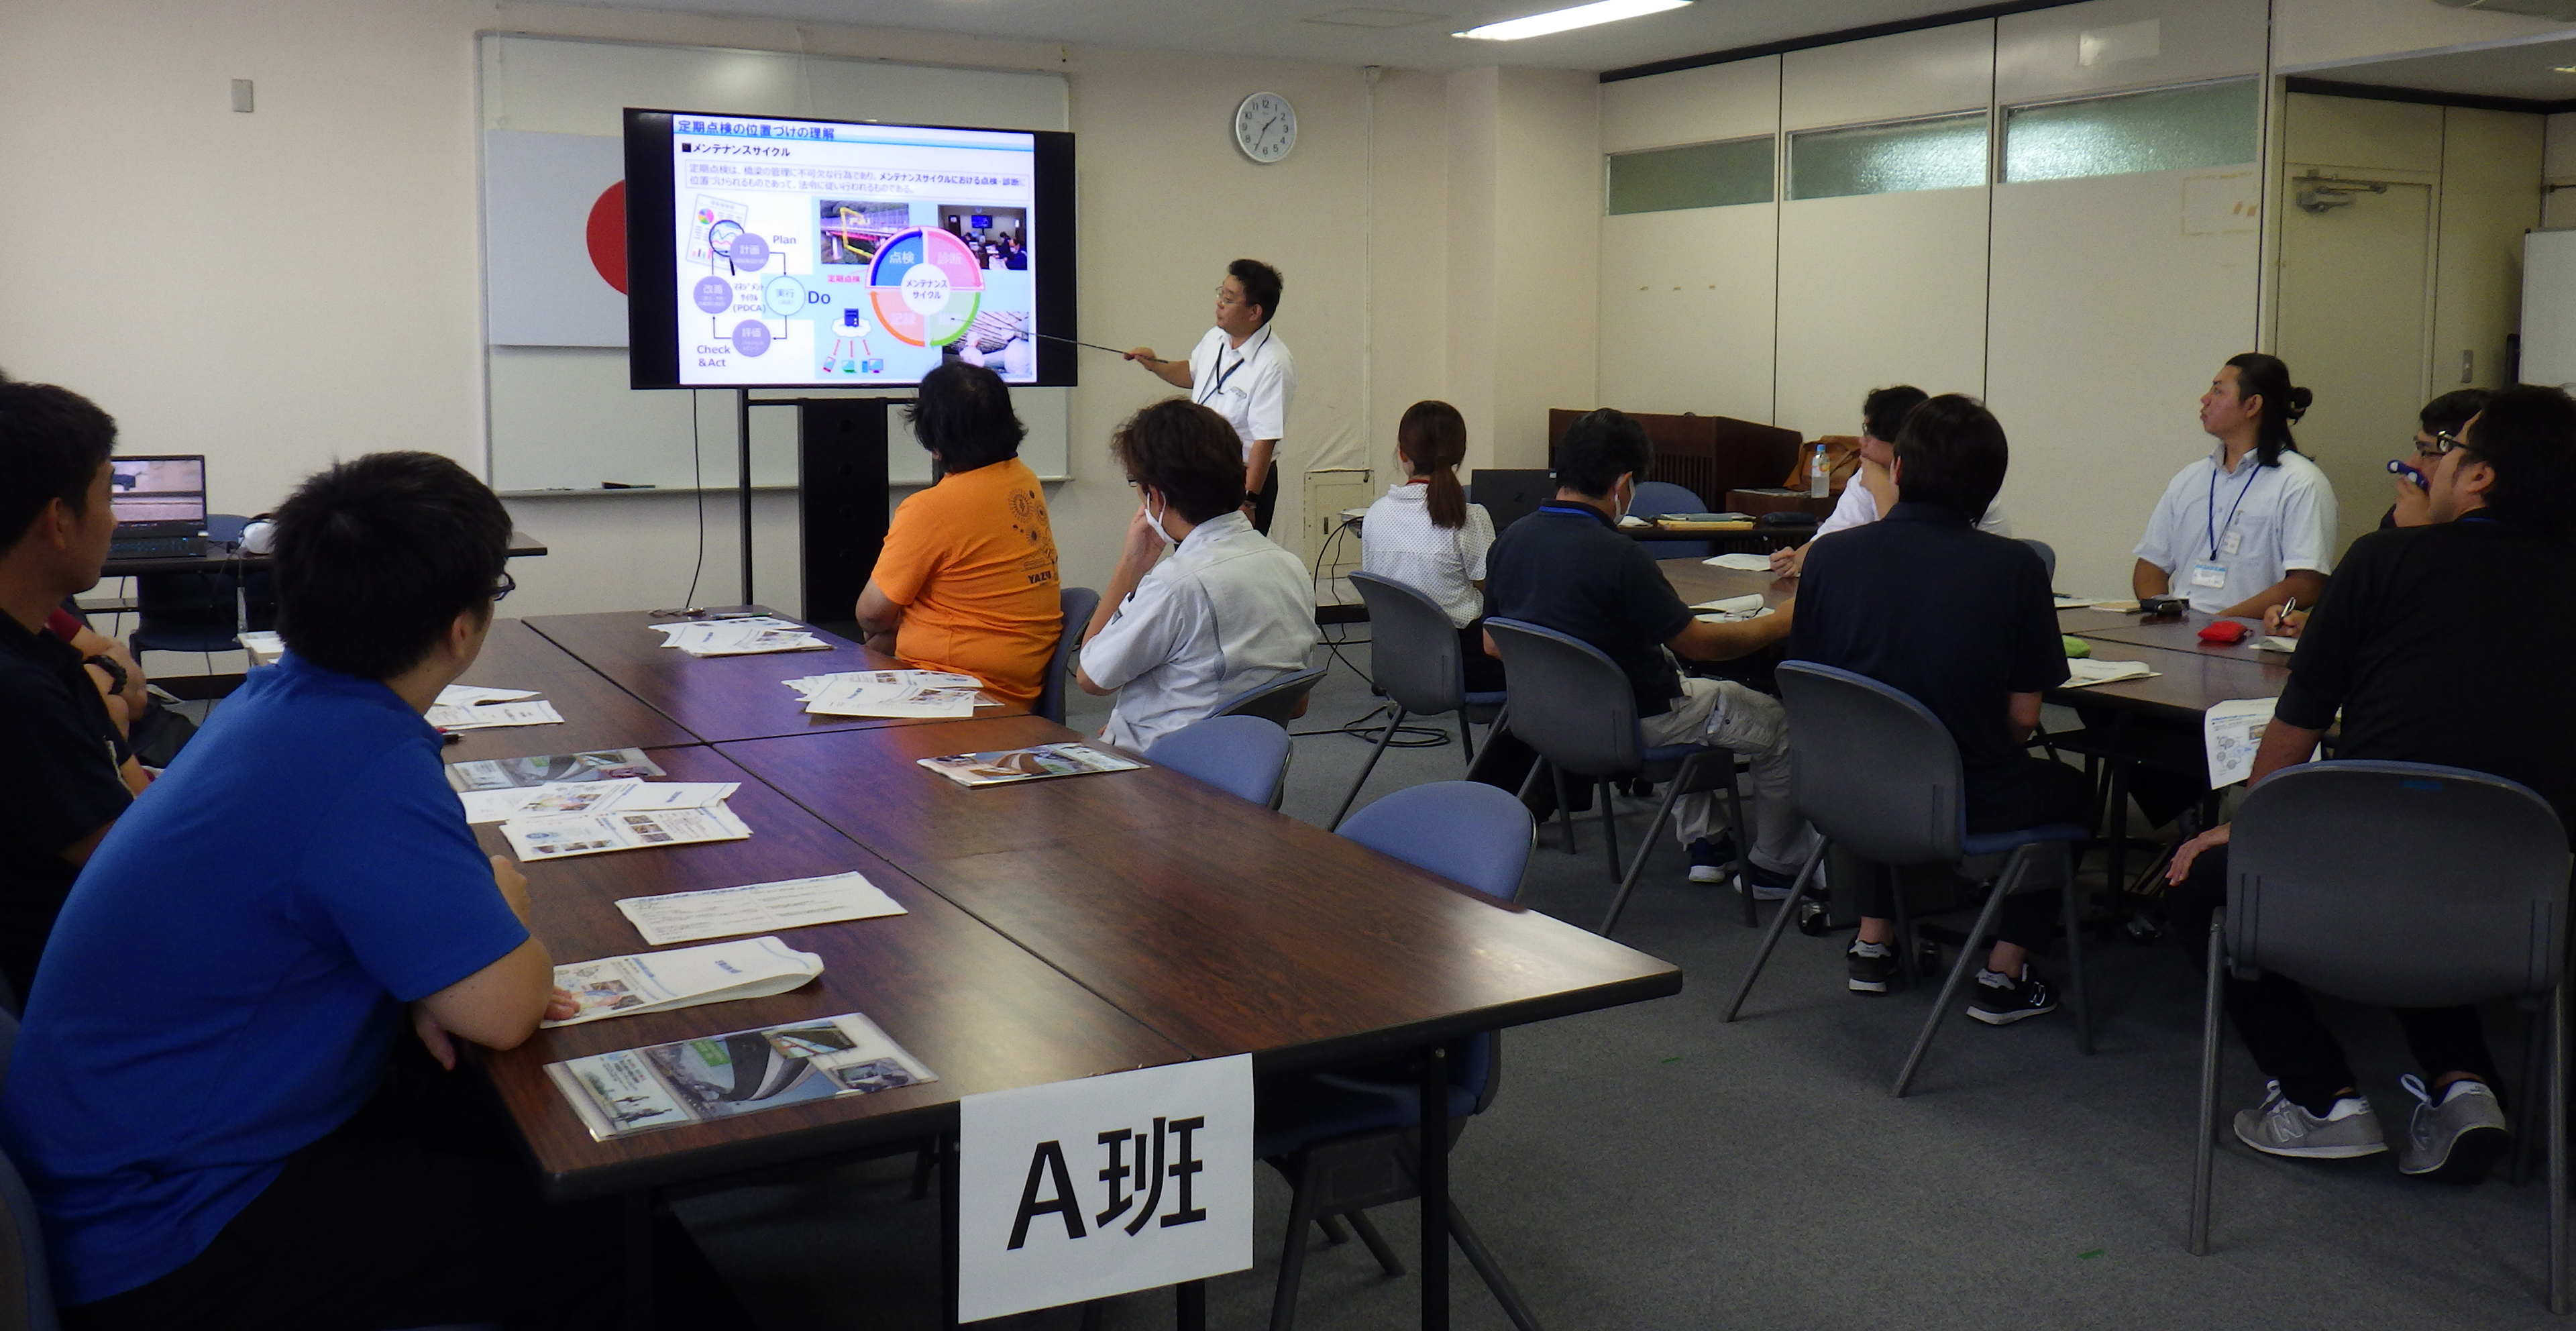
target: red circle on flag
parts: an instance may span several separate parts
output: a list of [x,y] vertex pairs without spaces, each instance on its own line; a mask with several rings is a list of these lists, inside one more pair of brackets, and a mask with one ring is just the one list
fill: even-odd
[[625,220],[625,183],[621,180],[606,189],[593,204],[586,222],[586,246],[593,265],[604,281],[622,295],[628,293],[627,242]]

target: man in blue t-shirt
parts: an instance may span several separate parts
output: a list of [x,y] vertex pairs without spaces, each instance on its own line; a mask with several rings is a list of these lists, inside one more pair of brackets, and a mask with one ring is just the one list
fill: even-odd
[[525,882],[503,857],[483,857],[441,772],[441,738],[421,714],[475,659],[503,590],[509,519],[495,495],[450,460],[422,453],[386,453],[347,462],[309,479],[279,512],[274,566],[286,660],[254,675],[96,849],[62,909],[31,996],[0,1106],[0,1142],[28,1178],[52,1249],[57,1296],[80,1327],[395,1326],[492,1319],[565,1328],[608,1318],[613,1226],[544,1205],[504,1140],[491,1140],[489,1110],[421,1058],[406,1034],[452,1069],[453,1037],[507,1049],[574,1008],[552,985],[552,961],[525,925]]

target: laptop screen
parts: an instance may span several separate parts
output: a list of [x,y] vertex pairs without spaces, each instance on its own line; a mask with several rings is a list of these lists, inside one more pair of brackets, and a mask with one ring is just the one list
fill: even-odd
[[203,456],[143,456],[112,458],[113,509],[120,525],[183,525],[192,532],[201,528],[207,515]]

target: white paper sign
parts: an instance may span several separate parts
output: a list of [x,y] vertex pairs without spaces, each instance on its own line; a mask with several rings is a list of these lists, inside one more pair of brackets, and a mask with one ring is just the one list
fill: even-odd
[[1241,1055],[967,1097],[960,1102],[959,1321],[970,1322],[1225,1274],[1252,1266],[1253,1093],[1250,1057]]

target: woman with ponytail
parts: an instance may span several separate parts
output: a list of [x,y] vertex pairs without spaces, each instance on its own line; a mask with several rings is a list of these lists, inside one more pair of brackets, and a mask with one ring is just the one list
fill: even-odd
[[1408,408],[1399,422],[1396,459],[1406,479],[1371,505],[1362,527],[1362,571],[1414,588],[1441,605],[1460,634],[1468,692],[1502,690],[1501,663],[1484,653],[1482,642],[1483,587],[1487,551],[1495,539],[1491,521],[1483,507],[1468,502],[1455,470],[1465,455],[1466,431],[1461,413],[1447,402],[1426,399]]
[[2308,389],[2293,386],[2287,365],[2272,355],[2248,352],[2228,360],[2200,401],[2200,427],[2218,442],[2210,454],[2184,467],[2167,486],[2134,553],[2133,588],[2139,597],[2183,594],[2200,614],[2260,620],[2275,605],[2312,606],[2322,594],[2332,568],[2338,510],[2332,486],[2319,468],[2297,450],[2292,428],[2314,400]]

